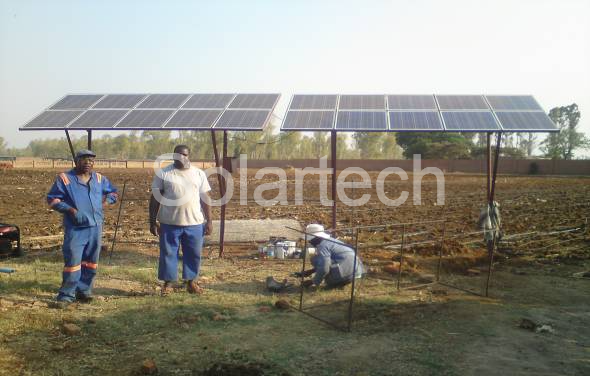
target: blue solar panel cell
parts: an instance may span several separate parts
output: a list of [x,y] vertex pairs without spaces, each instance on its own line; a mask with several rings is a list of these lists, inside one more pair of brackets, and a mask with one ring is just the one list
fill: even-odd
[[179,110],[166,124],[164,128],[177,128],[182,129],[186,128],[197,129],[206,129],[211,128],[222,112],[222,110]]
[[486,103],[482,95],[435,95],[441,110],[489,110],[489,107]]
[[503,129],[507,131],[529,131],[533,132],[538,131],[559,131],[559,130],[548,116],[543,112],[514,112],[516,111],[505,112],[497,111],[496,114],[500,122]]
[[437,110],[437,106],[433,95],[388,95],[388,109],[393,110]]
[[56,110],[57,109],[87,109],[104,96],[102,95],[68,95],[62,99],[51,107],[50,109]]
[[342,131],[387,131],[387,126],[386,113],[383,111],[339,111],[337,117],[336,125],[335,129]]
[[287,130],[331,130],[333,126],[335,111],[289,111],[282,126],[282,129]]
[[228,108],[235,109],[273,109],[276,103],[279,98],[279,94],[238,94],[233,100]]
[[147,97],[144,101],[142,101],[138,108],[154,108],[171,109],[175,109],[182,105],[188,98],[190,94],[152,94]]
[[442,131],[443,128],[439,113],[435,111],[423,111],[417,112],[403,111],[389,112],[390,126],[389,130],[394,131]]
[[59,110],[55,111],[45,111],[23,126],[23,128],[28,129],[34,128],[41,129],[66,129],[72,121],[83,113],[83,111],[67,110]]
[[532,96],[511,96],[507,95],[497,96],[489,95],[485,97],[494,111],[503,110],[524,110],[543,111],[543,110]]
[[337,95],[294,95],[290,105],[290,109],[297,110],[335,110],[337,101]]
[[113,109],[129,109],[133,108],[142,100],[147,96],[144,94],[133,94],[129,95],[125,94],[112,94],[105,97],[92,107],[98,109],[104,109],[108,108]]
[[267,110],[226,110],[222,115],[214,126],[215,129],[238,130],[262,130],[269,119],[271,111]]
[[341,95],[338,107],[341,110],[385,110],[385,95]]
[[127,114],[128,110],[88,110],[81,116],[75,121],[71,124],[69,128],[74,129],[108,128],[112,128],[115,124]]
[[148,129],[153,128],[162,128],[167,119],[174,113],[174,110],[134,110],[129,112],[127,116],[117,124],[115,128],[144,128]]
[[467,132],[474,131],[498,131],[500,128],[491,111],[444,111],[441,112],[444,122],[445,127],[447,131],[463,131]]
[[225,109],[230,102],[235,96],[235,94],[194,94],[181,108],[202,109]]

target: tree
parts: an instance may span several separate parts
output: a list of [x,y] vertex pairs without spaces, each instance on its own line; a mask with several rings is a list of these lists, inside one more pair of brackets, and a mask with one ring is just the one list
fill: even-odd
[[4,138],[0,136],[0,154],[6,154],[8,148],[6,143],[5,142]]
[[564,159],[568,160],[573,158],[575,149],[583,148],[590,145],[590,141],[583,133],[576,130],[581,115],[577,105],[574,103],[568,106],[556,107],[550,110],[549,116],[559,129],[559,133],[551,133],[543,143],[543,150],[546,157],[554,159]]
[[414,154],[421,154],[423,159],[469,159],[471,156],[471,151],[472,145],[469,139],[465,138],[465,136],[459,133],[446,133],[440,132],[426,133],[407,132],[409,133],[399,133],[397,136],[397,142],[404,150],[404,156],[407,158],[412,158]]
[[356,143],[356,147],[359,151],[361,159],[369,159],[382,158],[381,154],[383,143],[382,136],[383,136],[382,132],[356,132],[353,136]]

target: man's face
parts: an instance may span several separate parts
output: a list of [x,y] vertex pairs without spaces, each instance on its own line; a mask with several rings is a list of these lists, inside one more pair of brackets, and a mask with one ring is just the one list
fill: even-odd
[[180,149],[175,149],[174,153],[177,154],[178,159],[174,159],[174,166],[179,169],[186,169],[190,167],[189,152],[190,151],[186,148],[178,148]]
[[91,172],[92,169],[94,164],[95,157],[89,156],[82,156],[77,159],[76,163],[76,167],[79,172],[87,173]]

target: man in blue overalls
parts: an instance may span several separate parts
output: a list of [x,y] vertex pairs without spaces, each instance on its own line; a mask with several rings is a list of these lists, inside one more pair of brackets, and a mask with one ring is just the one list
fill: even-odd
[[76,300],[87,303],[91,301],[92,284],[96,274],[101,246],[102,227],[104,215],[102,206],[105,201],[111,204],[116,202],[118,197],[117,190],[105,176],[93,171],[94,160],[96,156],[91,150],[79,150],[75,156],[75,168],[71,170],[58,175],[47,196],[47,200],[50,208],[63,214],[64,235],[63,250],[64,259],[63,280],[56,300],[66,306]]

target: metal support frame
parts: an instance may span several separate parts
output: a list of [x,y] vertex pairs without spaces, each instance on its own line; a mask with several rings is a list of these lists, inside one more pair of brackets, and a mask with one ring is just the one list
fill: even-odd
[[[494,158],[493,171],[491,178],[491,182],[488,195],[488,206],[489,210],[492,210],[495,196],[495,190],[501,144],[501,139],[502,133],[498,131],[497,141]],[[489,295],[489,287],[493,270],[494,253],[497,243],[496,235],[497,231],[494,231],[493,239],[487,241],[488,259],[488,271],[486,279],[484,294],[487,298]],[[491,147],[490,138],[488,138],[488,143]],[[489,171],[488,169],[488,181],[490,180]],[[491,156],[489,158],[488,166],[491,161]]]
[[[220,161],[215,132],[213,129],[211,132],[211,136],[216,167],[218,170],[218,181],[221,197],[225,196],[224,180],[220,173],[220,169],[222,166]],[[222,212],[220,220],[220,229],[219,248],[220,246],[219,254],[220,258],[222,256],[224,251],[224,247],[225,213],[225,204],[222,207]],[[224,144],[226,140],[226,133],[224,130]]]
[[[220,220],[220,246],[219,257],[223,257],[224,251],[224,240],[225,230],[226,208],[226,203],[222,201]],[[222,160],[223,168],[226,169],[228,138],[227,130],[223,130],[223,149]],[[223,183],[220,187],[221,191],[221,196],[224,200],[226,193],[226,182],[224,177]],[[221,175],[219,175],[219,176],[221,180]]]
[[71,140],[68,130],[66,128],[65,132],[68,143],[72,157],[72,160],[76,159],[75,158],[75,153]]
[[93,130],[89,129],[87,131],[87,148],[88,150],[92,150],[92,131]]
[[337,206],[336,202],[337,190],[336,184],[337,180],[337,131],[331,131],[331,159],[332,175],[332,179],[331,194],[333,203],[332,204],[332,221],[331,226],[332,230],[336,230],[337,222],[336,218],[337,216]]

